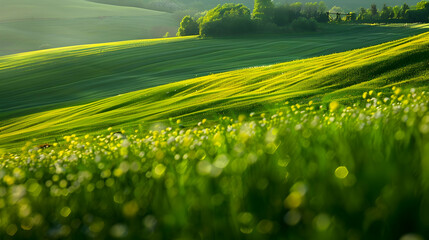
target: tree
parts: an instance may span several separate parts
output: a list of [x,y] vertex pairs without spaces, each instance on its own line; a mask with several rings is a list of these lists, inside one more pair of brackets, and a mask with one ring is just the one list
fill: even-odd
[[419,10],[423,10],[421,9],[428,10],[429,12],[429,1],[422,1],[418,3],[417,2],[416,9]]
[[410,9],[410,8],[405,2],[401,7],[401,9],[400,9],[398,18],[403,19],[404,19],[406,15],[406,11]]
[[366,19],[367,10],[365,8],[361,7],[359,11],[359,16],[358,14],[357,20],[360,20],[361,21]]
[[370,12],[373,17],[375,17],[378,13],[378,12],[376,4],[371,4]]
[[381,12],[380,13],[380,19],[383,20],[389,20],[387,19],[393,18],[393,11],[391,7],[389,7],[385,4],[384,4]]
[[394,8],[393,8],[389,6],[388,8],[389,14],[389,19],[394,19],[395,17],[395,15]]
[[416,5],[416,9],[415,10],[407,9],[405,13],[405,17],[408,21],[413,22],[429,22],[429,2],[425,1],[421,1]]
[[340,22],[342,19],[341,20],[341,15],[344,11],[341,7],[335,6],[334,6],[328,11],[332,14],[334,14],[335,12],[336,16],[335,14],[335,19],[331,19],[334,21]]
[[272,1],[273,0],[255,0],[254,8],[253,13],[253,19],[265,22],[271,22],[273,18],[274,12],[274,5]]
[[179,36],[198,35],[199,33],[199,26],[197,22],[192,18],[188,15],[183,18],[180,24],[180,26],[176,35]]
[[300,16],[300,13],[296,11],[296,10],[293,6],[288,4],[283,4],[285,5],[277,6],[274,8],[273,21],[277,26],[285,26],[291,23]]
[[198,20],[200,23],[200,36],[213,36],[232,35],[241,34],[249,32],[252,28],[250,16],[250,10],[245,6],[241,4],[237,4],[227,3],[229,4],[220,5],[208,11],[205,16]]
[[415,10],[407,10],[405,14],[405,19],[406,19],[411,22],[429,22],[429,11],[425,9],[417,9]]
[[290,5],[290,6],[292,10],[297,14],[295,15],[300,15],[301,13],[302,8],[302,4],[301,2],[297,2]]
[[393,15],[394,17],[392,18],[396,19],[399,19],[400,17],[400,9],[402,9],[398,6],[395,6],[393,9]]
[[321,14],[325,14],[327,11],[327,7],[325,2],[324,1],[320,1],[318,5],[318,12]]
[[356,21],[357,16],[355,12],[349,12],[346,16],[346,21]]
[[371,6],[368,10],[369,15],[368,17],[370,21],[375,21],[379,19],[379,14],[376,4],[371,4]]
[[302,9],[302,15],[303,15],[307,18],[316,18],[318,15],[318,10],[319,6],[317,2],[311,3],[313,2],[308,2],[306,3],[305,3]]
[[341,7],[335,6],[334,6],[328,11],[331,13],[343,13],[344,11]]
[[317,21],[322,23],[326,23],[330,21],[330,17],[328,12],[326,12],[326,10],[323,12],[319,13],[319,15],[316,19]]

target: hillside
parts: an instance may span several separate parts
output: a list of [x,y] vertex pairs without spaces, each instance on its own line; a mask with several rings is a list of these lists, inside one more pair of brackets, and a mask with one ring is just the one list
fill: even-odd
[[240,111],[257,111],[273,104],[303,98],[317,102],[328,102],[333,100],[353,102],[354,97],[361,96],[362,91],[374,89],[388,89],[395,86],[422,88],[426,90],[429,77],[428,59],[429,49],[429,32],[420,35],[365,48],[324,56],[261,67],[255,67],[196,78],[120,95],[85,104],[48,111],[2,121],[0,129],[0,145],[9,148],[19,145],[28,140],[39,138],[39,142],[52,141],[55,136],[71,133],[79,134],[100,131],[110,126],[124,127],[165,121],[170,118],[183,118],[185,125],[195,124],[194,116],[201,120],[202,116],[209,118],[217,113],[232,112],[237,115]]
[[47,48],[113,41],[161,37],[167,32],[176,33],[178,22],[172,14],[139,8],[125,7],[95,3],[83,0],[38,0],[36,5],[33,0],[0,0],[0,36],[0,55],[29,51]]
[[400,25],[378,26],[350,25],[337,26],[329,25],[322,32],[307,34],[274,35],[265,37],[251,36],[247,38],[207,39],[200,40],[195,37],[129,41],[70,47],[25,53],[0,57],[0,119],[36,112],[43,110],[85,103],[108,97],[205,75],[249,67],[273,64],[345,51],[374,45],[427,31],[428,25],[411,25],[407,27]]
[[[232,0],[228,1],[224,0],[206,0],[202,1],[192,0],[90,0],[90,1],[103,3],[117,5],[138,7],[159,10],[174,12],[175,11],[179,11],[187,9],[202,10],[207,10],[212,8],[219,4],[230,3],[242,3],[252,9],[255,1],[249,0]],[[334,6],[338,6],[347,11],[355,11],[361,7],[369,8],[370,4],[376,3],[380,9],[385,3],[390,6],[401,5],[405,2],[410,5],[415,5],[420,0],[412,0],[408,1],[396,0],[385,1],[377,0],[362,0],[358,1],[350,0],[324,0],[329,9]],[[294,0],[274,0],[275,4],[302,2],[302,3],[311,2],[316,2],[309,0],[296,1]]]

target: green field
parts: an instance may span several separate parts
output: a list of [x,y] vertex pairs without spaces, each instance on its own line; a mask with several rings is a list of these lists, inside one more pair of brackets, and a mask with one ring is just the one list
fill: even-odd
[[[53,239],[88,239],[215,240],[219,239],[274,240],[361,240],[374,239],[429,240],[429,24],[373,25],[326,24],[317,33],[299,33],[280,35],[250,35],[239,38],[200,39],[196,36],[110,42],[72,46],[0,56],[0,239]],[[40,0],[40,6],[30,10],[38,20],[32,23],[47,26],[43,21],[57,22],[62,28],[67,23],[89,33],[95,29],[87,20],[110,12],[105,28],[112,30],[119,18],[125,24],[152,13],[158,24],[170,14],[104,5],[77,0],[56,1]],[[11,4],[23,14],[29,0],[19,0]],[[56,41],[66,35],[49,36],[38,30],[40,35]],[[3,18],[13,17],[14,8],[8,7]],[[77,13],[59,11],[63,8],[77,10],[82,18],[76,19]],[[124,25],[117,25],[117,31],[128,32]],[[47,18],[43,19],[47,7],[52,7]],[[58,31],[54,27],[45,32]]]
[[255,66],[267,65],[299,59],[319,56],[374,45],[428,31],[428,25],[400,25],[378,26],[341,25],[339,26],[324,26],[321,32],[308,34],[296,34],[265,36],[251,36],[247,38],[207,39],[200,40],[195,37],[119,42],[70,47],[25,53],[0,57],[0,119],[36,112],[43,110],[85,103],[125,93],[215,73]]
[[82,44],[96,43],[125,40],[162,37],[167,32],[175,34],[179,23],[175,16],[169,13],[130,7],[124,7],[95,3],[83,0],[38,0],[36,5],[33,0],[0,0],[0,46],[0,55],[30,51],[48,48],[61,47]]
[[[98,135],[64,136],[65,141],[46,149],[38,148],[30,141],[15,153],[0,152],[0,229],[3,239],[253,239],[312,239],[319,240],[364,239],[380,239],[421,240],[429,235],[429,94],[420,90],[395,88],[378,91],[363,92],[363,87],[354,86],[353,90],[360,96],[349,104],[335,101],[321,105],[312,101],[301,101],[295,104],[283,104],[272,111],[258,115],[251,113],[233,118],[225,116],[207,121],[201,117],[198,126],[182,130],[176,123],[150,128],[142,126],[116,133],[120,127],[106,129]],[[411,58],[418,57],[419,53],[427,55],[428,43],[426,34],[419,38],[396,42],[397,46],[410,44],[419,45],[403,51],[395,48],[395,44],[385,45],[381,48],[397,50]],[[275,97],[260,87],[269,85],[266,80],[250,85],[262,89],[257,93]],[[209,92],[229,91],[227,87],[216,85]],[[381,83],[374,79],[367,82],[374,87]],[[394,77],[386,72],[380,73],[386,77]],[[241,86],[242,93],[251,89]],[[276,69],[288,69],[284,64]],[[263,69],[256,69],[257,76]],[[76,117],[69,111],[69,118]],[[239,94],[243,100],[247,94]],[[232,101],[226,95],[225,102]],[[367,70],[357,68],[355,72]],[[418,69],[407,67],[408,71]],[[198,98],[198,94],[189,94]]]
[[[188,126],[195,123],[192,116],[212,115],[223,112],[252,111],[277,103],[292,99],[312,99],[318,102],[337,100],[351,101],[364,90],[389,88],[396,85],[426,88],[429,70],[427,56],[429,49],[428,32],[420,35],[386,43],[381,45],[319,57],[262,67],[256,67],[205,76],[128,93],[84,104],[66,107],[3,120],[0,129],[0,145],[9,148],[21,145],[26,141],[38,138],[38,142],[53,142],[55,137],[61,138],[63,134],[96,132],[111,126],[134,126],[145,123],[146,126],[156,122],[164,122],[171,118],[186,117]],[[28,101],[37,101],[37,95],[46,95],[47,99],[57,91],[59,96],[65,92],[54,86],[49,93],[34,91],[28,95]],[[9,86],[26,86],[16,80]],[[18,103],[11,94],[7,99],[13,103]],[[33,61],[33,58],[22,58],[26,61]]]

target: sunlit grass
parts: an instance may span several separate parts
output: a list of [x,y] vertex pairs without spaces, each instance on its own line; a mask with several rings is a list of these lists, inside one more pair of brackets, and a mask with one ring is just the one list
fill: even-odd
[[[426,32],[425,25],[419,24],[415,28],[394,26],[330,25],[323,25],[321,32],[271,35],[267,36],[249,36],[238,38],[208,39],[198,39],[194,37],[116,42],[59,48],[5,56],[0,57],[0,119],[8,118],[57,108],[83,104],[130,92],[217,73],[257,66],[264,66],[325,55],[379,44]],[[319,60],[313,71],[319,68],[340,67],[336,64],[331,66],[323,66]],[[353,59],[361,56],[343,56]]]
[[[429,236],[429,115],[428,74],[429,34],[420,35],[362,49],[267,66],[248,68],[181,81],[95,101],[3,120],[0,125],[0,237],[7,239],[323,239],[419,239]],[[69,60],[100,60],[97,51],[104,50],[128,63],[130,54],[137,56],[135,45],[156,46],[160,43],[182,45],[198,40],[189,38],[81,46],[3,57],[3,71],[15,71],[43,65],[52,70],[51,63],[61,59],[63,53],[71,54]],[[11,101],[23,96],[8,96]],[[3,86],[15,87],[7,82],[3,81]],[[53,87],[52,91],[63,93],[59,88]]]
[[399,239],[405,236],[423,237],[428,235],[429,139],[429,94],[415,89],[406,90],[395,87],[384,91],[372,90],[358,93],[358,97],[348,103],[333,101],[324,103],[308,102],[282,103],[273,111],[220,117],[212,120],[200,119],[194,127],[183,128],[184,118],[171,118],[169,123],[152,125],[150,129],[140,126],[133,128],[107,127],[98,134],[67,135],[60,141],[45,149],[38,148],[37,142],[30,141],[17,152],[0,151],[0,230],[13,239],[26,238],[36,239],[59,238],[196,239]]
[[248,113],[252,111],[262,111],[266,108],[288,100],[306,99],[324,103],[333,101],[346,102],[359,97],[362,91],[373,89],[385,89],[394,86],[413,87],[425,90],[427,87],[429,43],[427,39],[429,35],[425,33],[420,35],[366,48],[325,56],[262,67],[256,67],[211,75],[133,92],[81,105],[74,106],[8,119],[1,122],[0,145],[14,147],[36,137],[41,141],[52,142],[55,137],[61,138],[64,134],[97,132],[110,126],[136,126],[140,124],[147,126],[156,122],[163,122],[172,117],[184,117],[184,126],[191,126],[196,123],[194,118],[202,115],[213,116],[223,112]]

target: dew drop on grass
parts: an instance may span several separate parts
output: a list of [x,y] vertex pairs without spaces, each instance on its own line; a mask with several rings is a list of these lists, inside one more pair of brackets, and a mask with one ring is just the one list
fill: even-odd
[[344,166],[342,166],[338,167],[335,171],[335,176],[340,179],[342,179],[346,178],[349,173],[348,169]]
[[421,236],[417,234],[411,233],[409,233],[404,235],[399,239],[402,240],[423,240],[425,239]]
[[253,228],[249,227],[242,227],[240,228],[240,232],[242,232],[244,234],[251,234],[253,232]]
[[339,104],[337,101],[332,101],[329,105],[329,110],[332,112],[338,109],[340,105]]
[[70,215],[71,211],[71,210],[70,208],[66,206],[67,207],[63,207],[60,211],[61,216],[66,217],[68,217]]
[[158,221],[157,220],[154,216],[150,215],[146,216],[143,220],[143,224],[145,227],[146,228],[152,231],[153,231],[156,226]]
[[203,160],[199,162],[198,162],[197,166],[197,170],[200,175],[207,175],[211,173],[212,165],[207,160]]
[[284,217],[284,222],[289,225],[292,226],[294,226],[298,224],[301,219],[301,215],[299,211],[294,209],[288,211]]
[[298,192],[294,192],[290,193],[286,199],[285,198],[284,204],[286,208],[297,208],[302,204],[303,198],[302,200],[302,195]]
[[326,214],[319,214],[313,220],[316,227],[319,231],[324,231],[328,229],[331,223],[331,221],[330,217]]
[[253,215],[249,212],[243,212],[238,215],[238,219],[241,224],[250,224],[253,219]]
[[215,162],[213,164],[215,167],[223,169],[224,168],[228,165],[229,161],[228,157],[224,154],[222,154],[217,156]]
[[262,220],[258,223],[257,228],[258,231],[263,234],[267,234],[271,233],[274,227],[274,225],[272,221],[264,219],[265,220]]
[[122,238],[126,237],[127,233],[128,233],[128,229],[126,225],[122,224],[116,224],[111,227],[110,232],[111,236],[115,237],[116,238]]
[[134,217],[137,213],[139,211],[139,207],[136,201],[134,200],[131,201],[126,203],[125,203],[122,210],[123,210],[123,214],[127,217]]
[[166,166],[162,164],[157,164],[155,168],[154,169],[153,173],[154,178],[159,178],[163,176],[165,172],[166,168]]
[[18,229],[16,225],[15,224],[12,224],[8,225],[6,229],[6,233],[10,236],[14,236],[16,233]]

